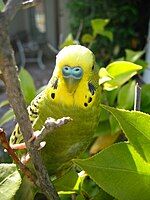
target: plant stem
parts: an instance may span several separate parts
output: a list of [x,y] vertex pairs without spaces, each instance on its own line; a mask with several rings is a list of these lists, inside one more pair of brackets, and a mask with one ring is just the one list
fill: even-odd
[[134,105],[134,110],[136,111],[140,111],[141,97],[141,86],[140,88],[138,81],[135,86],[135,92]]

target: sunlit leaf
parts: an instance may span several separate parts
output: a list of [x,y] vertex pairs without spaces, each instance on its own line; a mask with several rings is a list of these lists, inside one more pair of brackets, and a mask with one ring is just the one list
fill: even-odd
[[106,90],[110,91],[117,88],[122,85],[126,82],[137,73],[137,71],[142,69],[142,67],[133,63],[125,61],[117,61],[110,64],[106,67],[107,73],[108,71],[109,76],[113,77],[113,79],[109,81],[108,81],[103,84],[104,90]]
[[93,35],[96,36],[98,34],[102,34],[104,31],[105,26],[109,23],[109,19],[93,19],[92,21],[91,19],[91,24],[93,31]]
[[124,143],[118,143],[120,144],[115,144],[92,157],[87,159],[74,159],[74,163],[81,167],[102,189],[113,196],[117,199],[126,200],[138,200],[136,199],[148,200],[150,196],[150,165],[144,161],[134,148],[130,144]]
[[108,111],[112,113],[119,123],[123,131],[127,137],[129,141],[134,147],[141,156],[148,162],[150,162],[150,128],[149,130],[150,124],[150,115],[137,111],[129,111],[120,109],[116,109],[108,106],[102,105],[100,105]]
[[104,83],[113,79],[113,78],[108,72],[106,69],[107,68],[101,68],[99,71],[99,77],[100,77],[99,81],[99,85],[100,85]]

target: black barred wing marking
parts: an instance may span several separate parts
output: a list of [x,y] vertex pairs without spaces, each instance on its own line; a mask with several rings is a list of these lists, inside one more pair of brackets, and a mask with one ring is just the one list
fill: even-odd
[[[33,124],[36,119],[38,118],[39,114],[39,102],[41,101],[42,93],[41,93],[36,97],[35,98],[28,107],[27,109],[28,111],[30,120],[32,124]],[[23,142],[23,137],[18,124],[16,124],[15,128],[11,136],[10,140],[10,144],[14,144]]]

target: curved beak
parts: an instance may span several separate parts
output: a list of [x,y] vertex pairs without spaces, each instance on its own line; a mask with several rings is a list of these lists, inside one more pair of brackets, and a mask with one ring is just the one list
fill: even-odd
[[64,78],[66,85],[67,88],[69,93],[71,93],[75,91],[77,87],[79,82],[80,82],[80,79],[76,79],[73,77],[67,77],[69,78]]
[[63,78],[64,78],[66,85],[67,88],[69,93],[73,93],[76,89],[83,75],[83,71],[81,67],[74,67],[64,66],[62,69]]

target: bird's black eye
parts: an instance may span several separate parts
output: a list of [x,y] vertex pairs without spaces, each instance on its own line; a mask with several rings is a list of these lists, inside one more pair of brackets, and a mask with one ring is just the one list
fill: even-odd
[[92,70],[94,70],[94,64],[92,67]]

